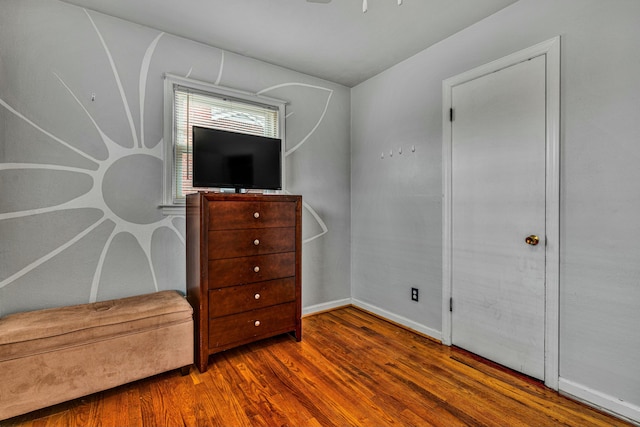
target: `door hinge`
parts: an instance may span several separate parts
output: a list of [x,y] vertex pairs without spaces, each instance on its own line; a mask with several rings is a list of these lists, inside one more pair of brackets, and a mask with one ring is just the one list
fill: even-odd
[[453,298],[451,297],[449,301],[449,311],[452,312],[453,310]]
[[449,115],[450,122],[453,122],[454,115],[454,111],[453,108],[450,108]]

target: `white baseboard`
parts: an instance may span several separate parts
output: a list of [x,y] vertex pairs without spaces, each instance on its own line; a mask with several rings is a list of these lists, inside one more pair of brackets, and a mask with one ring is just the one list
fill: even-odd
[[309,315],[342,307],[347,306],[352,304],[352,298],[344,298],[346,299],[337,300],[315,305],[310,306],[306,307],[303,307],[302,312],[303,316]]
[[376,314],[377,315],[415,331],[440,341],[442,340],[442,335],[441,331],[434,330],[402,316],[397,315],[375,306],[356,299],[352,299],[352,304],[355,306]]
[[559,378],[559,392],[587,404],[619,417],[621,417],[635,424],[640,426],[640,407],[616,398],[585,386],[563,378]]
[[401,325],[407,328],[441,341],[442,336],[441,332],[427,327],[404,317],[387,311],[378,307],[353,298],[346,298],[310,306],[303,307],[302,312],[302,316],[310,315],[346,306],[352,305],[375,314],[383,318]]

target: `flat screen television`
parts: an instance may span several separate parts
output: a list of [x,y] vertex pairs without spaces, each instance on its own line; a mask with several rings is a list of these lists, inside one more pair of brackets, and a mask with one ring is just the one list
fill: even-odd
[[238,192],[247,189],[277,190],[282,189],[281,176],[281,139],[233,132],[196,126],[193,126],[193,187],[206,188],[233,188]]

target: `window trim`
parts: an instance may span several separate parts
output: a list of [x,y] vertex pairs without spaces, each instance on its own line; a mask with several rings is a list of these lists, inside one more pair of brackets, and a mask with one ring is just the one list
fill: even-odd
[[175,156],[174,97],[174,86],[187,87],[216,96],[228,97],[254,104],[261,104],[278,109],[278,130],[282,145],[281,150],[281,175],[282,188],[281,192],[285,191],[286,182],[285,151],[286,147],[285,136],[285,109],[287,102],[279,99],[263,96],[258,94],[225,87],[201,81],[168,73],[164,73],[164,109],[163,142],[164,146],[163,155],[163,200],[160,207],[165,215],[185,215],[185,200],[174,199],[175,189],[174,168]]

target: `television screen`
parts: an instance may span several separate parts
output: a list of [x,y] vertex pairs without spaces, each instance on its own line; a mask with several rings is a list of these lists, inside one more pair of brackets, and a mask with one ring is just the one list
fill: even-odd
[[193,126],[193,187],[249,189],[281,189],[281,139],[238,133],[215,129]]

